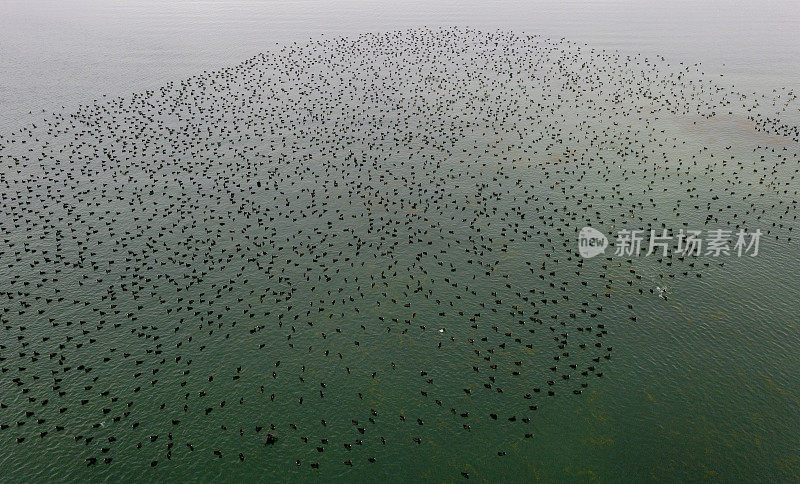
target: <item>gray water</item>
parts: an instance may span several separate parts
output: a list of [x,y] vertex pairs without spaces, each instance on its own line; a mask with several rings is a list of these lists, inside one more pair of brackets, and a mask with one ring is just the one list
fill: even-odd
[[473,1],[334,1],[180,0],[159,1],[79,0],[3,0],[0,11],[0,128],[11,128],[29,119],[30,111],[55,111],[106,95],[121,95],[231,64],[286,42],[299,41],[321,35],[344,35],[423,26],[456,25],[487,29],[504,28],[589,43],[594,47],[616,49],[626,53],[659,54],[672,62],[703,63],[705,71],[743,90],[768,92],[775,88],[800,88],[800,7],[793,1],[617,1]]

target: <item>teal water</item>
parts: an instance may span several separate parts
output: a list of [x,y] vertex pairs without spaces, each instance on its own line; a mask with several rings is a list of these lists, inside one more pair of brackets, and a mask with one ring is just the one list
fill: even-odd
[[[54,93],[76,106],[40,115],[33,128],[4,134],[2,149],[2,328],[0,466],[4,480],[282,480],[463,479],[462,472],[478,480],[798,479],[798,368],[797,133],[798,102],[790,84],[750,66],[738,76],[765,89],[757,95],[734,87],[691,60],[636,55],[648,42],[616,53],[593,44],[511,33],[449,28],[334,37],[331,32],[292,44],[300,25],[263,49],[255,33],[245,34],[254,49],[224,58],[218,43],[208,42],[207,58],[178,67],[146,53],[155,69],[147,73],[119,73],[97,103],[86,79]],[[611,235],[616,229],[662,227],[763,230],[758,257],[579,257],[576,232],[588,224]],[[241,12],[193,2],[197,18],[230,19]],[[355,31],[374,31],[366,14],[351,21]],[[201,75],[216,63],[232,67]],[[20,95],[15,108],[32,105]],[[253,15],[251,32],[263,29]],[[398,15],[392,22],[418,22]]]

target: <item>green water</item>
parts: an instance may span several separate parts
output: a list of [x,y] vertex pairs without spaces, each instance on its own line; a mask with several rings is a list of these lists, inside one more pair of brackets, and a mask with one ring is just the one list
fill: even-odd
[[[798,366],[797,139],[756,129],[750,115],[797,124],[798,101],[790,91],[743,96],[693,67],[515,32],[490,33],[458,28],[368,34],[280,47],[227,69],[46,117],[31,130],[4,136],[2,151],[2,354],[0,458],[3,480],[437,480],[483,480],[798,479]],[[607,255],[583,260],[577,252],[577,232],[588,225],[611,235],[619,228],[661,228],[761,229],[764,233],[758,257],[630,258]]]

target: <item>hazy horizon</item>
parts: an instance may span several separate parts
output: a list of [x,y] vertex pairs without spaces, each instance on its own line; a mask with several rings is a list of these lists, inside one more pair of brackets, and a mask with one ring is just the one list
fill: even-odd
[[30,121],[29,111],[72,109],[105,94],[115,96],[159,87],[165,83],[237,63],[249,57],[295,41],[426,26],[460,26],[487,30],[499,28],[587,43],[596,48],[616,49],[625,54],[663,55],[670,62],[702,63],[715,80],[748,92],[800,87],[800,58],[797,47],[797,33],[800,29],[800,11],[792,1],[654,1],[602,0],[598,1],[504,0],[489,3],[481,1],[402,1],[336,2],[320,0],[278,1],[241,0],[230,2],[210,0],[133,1],[111,0],[44,0],[40,1],[6,0],[0,6],[0,61],[4,67],[0,75],[0,133]]

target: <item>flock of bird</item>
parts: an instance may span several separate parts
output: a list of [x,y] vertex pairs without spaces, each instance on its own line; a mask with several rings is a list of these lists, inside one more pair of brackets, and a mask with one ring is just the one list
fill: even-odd
[[[484,448],[487,432],[535,446],[537,409],[586,398],[612,366],[614,330],[635,322],[637,298],[663,298],[662,286],[724,267],[728,260],[667,254],[643,258],[604,256],[584,261],[577,253],[577,232],[585,225],[604,229],[761,228],[767,244],[791,244],[797,219],[798,171],[797,95],[789,89],[765,95],[743,94],[715,82],[697,66],[600,49],[564,40],[504,31],[485,32],[466,28],[422,28],[289,44],[232,66],[124,97],[99,99],[72,112],[43,114],[40,121],[0,137],[0,276],[0,445],[17,456],[62,449],[95,472],[120,466],[142,469],[192,462],[210,466],[272,466],[308,477],[364,466],[376,473],[399,453],[451,445],[479,458],[506,458],[508,447]],[[452,471],[468,479],[469,468]]]

